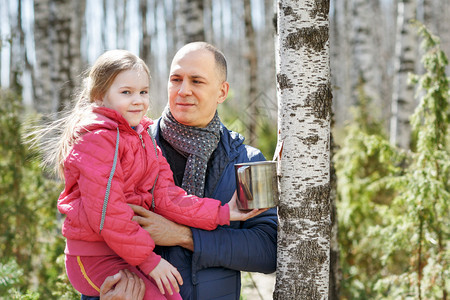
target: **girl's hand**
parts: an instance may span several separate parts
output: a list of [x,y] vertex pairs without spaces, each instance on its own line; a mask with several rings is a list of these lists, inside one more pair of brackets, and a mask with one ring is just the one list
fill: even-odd
[[244,221],[251,218],[256,216],[268,210],[270,208],[258,209],[254,209],[250,211],[242,211],[238,209],[236,201],[237,201],[237,193],[236,191],[231,199],[228,203],[230,210],[230,221]]
[[157,266],[151,271],[149,275],[154,279],[160,291],[164,296],[164,286],[170,295],[173,295],[172,286],[176,292],[180,292],[179,285],[183,285],[183,281],[181,276],[177,269],[164,259],[161,258],[161,260]]

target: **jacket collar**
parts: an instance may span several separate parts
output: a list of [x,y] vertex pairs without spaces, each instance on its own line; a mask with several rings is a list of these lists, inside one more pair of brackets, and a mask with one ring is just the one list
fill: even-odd
[[140,123],[134,131],[129,124],[123,116],[115,110],[104,107],[96,107],[92,110],[96,115],[96,119],[94,123],[88,126],[88,130],[91,130],[101,128],[115,128],[119,127],[119,131],[130,131],[140,133],[145,130],[148,130],[149,126],[153,124],[152,120],[145,116],[143,118]]
[[[238,147],[243,144],[245,138],[238,133],[227,129],[221,121],[220,136],[220,140],[218,146],[224,150],[227,156],[230,161],[234,159],[239,156]],[[158,144],[160,143],[160,139],[161,133],[160,126],[161,118],[158,118],[150,128],[151,133],[155,138]]]

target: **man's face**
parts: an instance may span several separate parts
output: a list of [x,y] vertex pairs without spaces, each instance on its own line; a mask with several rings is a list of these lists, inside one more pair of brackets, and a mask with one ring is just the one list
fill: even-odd
[[202,127],[206,127],[213,118],[217,108],[218,104],[223,102],[227,98],[229,84],[221,79],[215,65],[214,55],[206,49],[197,49],[195,50],[188,50],[177,53],[172,63],[170,71],[168,86],[168,93],[170,110],[175,119],[182,124],[189,126]]

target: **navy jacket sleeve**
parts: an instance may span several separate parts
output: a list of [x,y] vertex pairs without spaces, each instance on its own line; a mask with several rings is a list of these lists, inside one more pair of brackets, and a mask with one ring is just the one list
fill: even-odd
[[[229,227],[219,227],[212,231],[208,231],[192,228],[194,244],[194,249],[192,263],[193,270],[198,270],[211,267],[223,267],[234,270],[267,273],[273,273],[276,269],[277,241],[277,211],[275,207],[245,222],[232,222]],[[261,161],[266,160],[259,150],[251,147],[245,147],[246,151],[242,151],[240,156],[234,161],[230,162],[223,175],[226,179],[218,185],[222,188],[217,190],[213,198],[219,199],[226,203],[232,196],[236,188],[234,170],[234,163],[254,161]]]
[[192,228],[194,243],[194,249],[192,265],[197,270],[210,267],[224,267],[236,270],[253,272],[270,273],[274,272],[276,268],[277,214],[275,207],[256,217],[241,223],[240,228],[224,227],[220,227],[213,231],[208,231]]

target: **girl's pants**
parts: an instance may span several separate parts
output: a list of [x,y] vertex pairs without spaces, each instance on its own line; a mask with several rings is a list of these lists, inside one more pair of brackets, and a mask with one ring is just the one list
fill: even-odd
[[118,256],[78,256],[66,255],[65,261],[67,274],[72,285],[76,290],[84,295],[95,296],[99,296],[100,292],[100,287],[106,278],[115,274],[122,270],[127,269],[137,275],[145,281],[145,295],[144,299],[172,299],[170,300],[182,299],[179,293],[174,292],[174,293],[171,297],[165,289],[165,295],[162,295],[153,279],[143,273],[137,268],[128,264],[125,260]]

